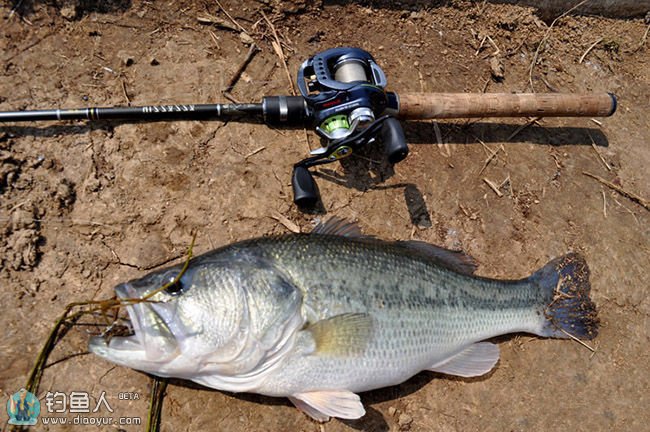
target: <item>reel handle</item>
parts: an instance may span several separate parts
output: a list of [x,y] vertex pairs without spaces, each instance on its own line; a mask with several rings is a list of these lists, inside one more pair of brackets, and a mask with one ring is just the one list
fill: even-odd
[[381,134],[384,145],[384,150],[389,162],[393,164],[400,162],[408,155],[409,151],[403,130],[398,120],[393,117],[388,117],[383,123],[381,130]]
[[558,93],[538,94],[521,94],[499,93],[476,94],[464,93],[405,93],[399,95],[399,119],[411,120],[445,118],[509,117],[527,116],[532,117],[581,117],[610,116],[616,111],[617,105],[616,97],[611,93],[589,94],[562,94]]
[[301,165],[294,166],[292,177],[292,186],[294,198],[294,203],[301,208],[311,208],[315,206],[319,199],[319,195],[317,185],[312,175],[306,167]]

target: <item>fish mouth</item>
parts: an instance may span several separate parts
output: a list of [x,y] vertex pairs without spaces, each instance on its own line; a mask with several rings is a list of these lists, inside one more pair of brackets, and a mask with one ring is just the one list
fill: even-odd
[[142,370],[150,369],[163,362],[167,362],[178,355],[178,345],[175,337],[164,320],[149,301],[133,302],[127,300],[142,298],[137,293],[135,288],[128,283],[124,283],[116,286],[115,291],[119,299],[126,302],[125,306],[132,326],[133,334],[126,336],[96,336],[91,338],[89,342],[89,351],[115,363]]

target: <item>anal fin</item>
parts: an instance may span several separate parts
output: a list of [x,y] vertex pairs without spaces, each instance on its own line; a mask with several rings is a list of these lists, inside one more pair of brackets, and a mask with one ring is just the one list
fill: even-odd
[[323,423],[329,421],[331,417],[319,411],[300,399],[293,397],[289,397],[289,400],[301,411],[314,420],[318,422]]
[[326,390],[322,391],[316,391],[294,394],[289,398],[296,407],[317,421],[322,422],[329,420],[330,417],[334,417],[346,419],[356,419],[365,415],[365,410],[357,394],[344,390]]
[[484,375],[494,368],[499,359],[499,349],[497,345],[487,342],[480,342],[469,346],[459,353],[432,366],[428,370],[445,374],[466,377],[472,377]]

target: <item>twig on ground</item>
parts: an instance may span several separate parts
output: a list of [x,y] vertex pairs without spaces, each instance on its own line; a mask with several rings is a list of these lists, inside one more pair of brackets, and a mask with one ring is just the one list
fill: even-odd
[[222,92],[223,96],[231,102],[237,104],[239,104],[242,103],[229,93],[227,92]]
[[483,181],[499,196],[497,197],[502,197],[503,195],[503,194],[493,182],[485,177],[483,177]]
[[216,3],[219,7],[233,24],[237,26],[241,31],[247,34],[248,34],[248,31],[235,20],[220,3],[219,0],[215,0]]
[[146,432],[157,432],[160,430],[162,409],[166,389],[168,382],[165,378],[153,377],[152,379],[153,383],[151,391],[150,404],[147,421]]
[[648,37],[648,35],[650,31],[650,25],[648,25],[644,34],[639,44],[633,51],[634,52],[635,52],[641,49],[645,44]]
[[239,80],[243,72],[248,65],[252,60],[255,55],[260,49],[255,44],[251,44],[249,50],[245,59],[240,65],[233,76],[228,83],[222,93],[230,93],[231,91]]
[[308,153],[311,153],[311,148],[309,136],[306,129],[303,129],[304,137],[304,142]]
[[[277,31],[275,27],[269,18],[261,10],[261,14],[264,20],[269,27],[273,35],[274,40],[271,41],[271,44],[282,65],[289,83],[289,87],[292,95],[296,95],[294,84],[290,73],[288,67],[285,55],[282,47],[282,43],[280,39]],[[309,153],[311,149],[307,132],[304,128],[303,130],[305,146]]]
[[592,136],[588,133],[589,136],[592,142],[591,146],[596,153],[597,155],[608,171],[611,171],[612,168],[611,167],[600,153],[597,148]]
[[16,12],[21,6],[24,0],[19,0],[11,10],[7,18],[10,19],[11,19]]
[[131,104],[131,101],[128,95],[126,87],[126,84],[124,80],[121,80],[121,86],[123,94],[124,97],[128,106],[132,105]]
[[266,146],[262,146],[250,152],[244,156],[244,159],[247,159],[252,156],[266,149]]
[[46,39],[54,34],[54,32],[51,32],[46,34],[42,37],[24,47],[20,48],[17,52],[7,58],[3,60],[5,65],[6,64],[7,64],[15,58],[25,52],[37,45],[39,44]]
[[286,58],[283,51],[281,41],[273,23],[271,22],[263,11],[261,11],[262,16],[265,21],[269,27],[273,35],[274,39],[271,43],[284,68],[291,90],[291,94],[295,96],[295,90],[292,78],[287,65]]
[[218,38],[214,32],[210,30],[208,30],[208,32],[216,47],[219,48],[220,46],[218,40]]
[[605,218],[607,218],[606,203],[606,198],[605,191],[603,190],[601,190],[602,195],[603,199],[603,214]]
[[523,130],[533,124],[538,122],[542,117],[535,117],[525,124],[516,129],[506,140],[506,141],[510,141],[511,140]]
[[487,39],[487,36],[484,36],[481,41],[480,44],[475,53],[475,56],[478,56],[484,44]]
[[489,78],[486,81],[486,82],[483,87],[482,92],[482,93],[486,93],[488,87],[491,81]]
[[486,36],[491,45],[494,47],[496,51],[495,52],[490,55],[492,56],[498,56],[496,55],[500,54],[500,50],[496,44],[490,36]]
[[587,49],[582,55],[579,60],[578,63],[581,64],[589,52],[597,45],[603,40],[602,36],[601,38],[597,39],[594,43],[590,45]]
[[590,0],[583,0],[554,19],[548,28],[542,39],[538,45],[533,57],[529,70],[529,82],[531,89],[533,93],[535,92],[534,88],[532,75],[535,65],[536,65],[541,48],[546,42],[556,22],[587,2]]
[[444,143],[441,131],[437,121],[432,121],[432,124],[438,145],[439,150],[442,155],[448,158],[452,155],[449,147],[446,143]]
[[542,76],[540,76],[540,78],[542,81],[551,92],[555,92],[556,93],[560,91],[556,88],[556,87],[552,85]]
[[478,175],[479,177],[485,169],[486,169],[489,164],[497,155],[500,150],[501,150],[502,146],[498,147],[496,151],[493,150],[488,147],[484,142],[477,138],[478,142],[488,151],[489,155],[485,161],[483,166],[479,172]]
[[291,232],[294,233],[301,233],[301,230],[299,226],[280,213],[276,211],[275,211],[269,216],[273,219],[279,222]]
[[232,24],[226,20],[209,14],[205,14],[207,15],[197,17],[197,21],[202,24],[209,24],[214,25],[221,28],[237,32],[241,32],[241,27],[236,25]]
[[596,180],[606,186],[612,189],[636,203],[644,207],[645,209],[650,211],[650,202],[639,196],[634,193],[624,190],[623,188],[589,172],[583,171],[583,174],[592,178]]
[[558,329],[561,331],[572,339],[591,351],[592,353],[596,353],[596,349],[595,349],[583,341],[561,328]]
[[633,211],[629,209],[615,198],[616,197],[612,196],[612,200],[620,207],[630,214],[631,214],[638,226],[640,223],[637,217]]

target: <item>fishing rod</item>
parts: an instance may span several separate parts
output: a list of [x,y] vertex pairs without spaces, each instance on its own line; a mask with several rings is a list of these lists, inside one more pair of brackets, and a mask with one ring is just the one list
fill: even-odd
[[524,94],[498,93],[482,94],[460,93],[397,93],[385,90],[387,83],[385,74],[370,54],[362,49],[344,47],[326,50],[306,60],[299,68],[297,79],[300,96],[265,96],[260,103],[230,104],[173,104],[132,107],[99,107],[0,112],[0,122],[83,120],[91,121],[106,120],[156,121],[163,120],[230,120],[257,121],[276,126],[293,126],[314,128],[326,145],[311,152],[311,156],[296,163],[293,168],[292,183],[295,204],[304,208],[312,207],[317,203],[319,196],[317,186],[309,168],[348,157],[364,145],[381,140],[389,163],[398,163],[408,155],[408,146],[399,120],[414,120],[493,117],[583,117],[610,116],[616,111],[617,101],[613,93],[580,94],[538,93]]

